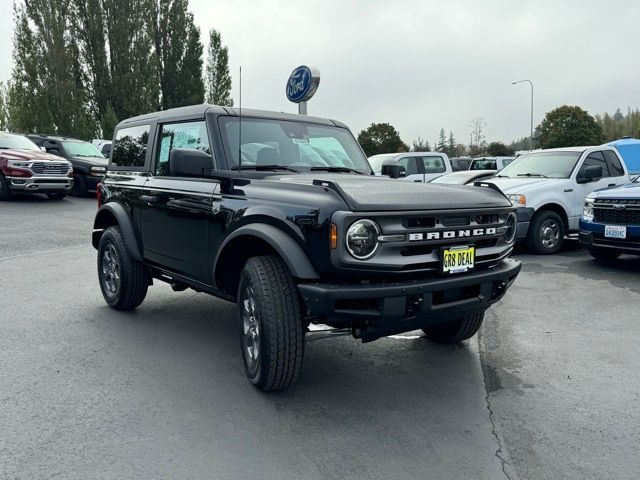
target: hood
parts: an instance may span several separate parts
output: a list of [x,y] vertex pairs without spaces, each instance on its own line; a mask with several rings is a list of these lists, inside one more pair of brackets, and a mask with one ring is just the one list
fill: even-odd
[[0,152],[0,157],[6,158],[8,160],[31,161],[44,161],[67,162],[64,158],[45,152],[33,150],[22,150],[2,149]]
[[90,157],[70,157],[69,160],[74,164],[82,164],[88,166],[95,166],[108,167],[108,158]]
[[517,178],[493,178],[486,181],[492,183],[499,187],[505,194],[521,194],[540,186],[541,187],[545,187],[549,185],[549,182],[555,182],[567,180],[568,179],[531,177],[521,177]]
[[628,183],[628,184],[615,188],[597,191],[590,195],[590,197],[602,199],[640,199],[640,183]]
[[333,182],[343,192],[345,201],[354,211],[382,211],[448,209],[510,207],[512,203],[499,193],[487,187],[476,187],[440,184],[422,183],[391,179],[387,177],[360,175],[338,174],[305,174],[270,176],[269,181],[310,185],[316,180]]

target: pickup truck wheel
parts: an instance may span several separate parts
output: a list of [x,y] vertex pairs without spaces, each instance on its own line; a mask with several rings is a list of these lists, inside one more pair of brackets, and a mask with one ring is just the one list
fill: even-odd
[[62,193],[50,193],[46,195],[48,196],[47,197],[52,200],[60,200],[64,198],[65,198],[66,194]]
[[73,176],[74,181],[71,193],[72,196],[83,197],[88,195],[88,191],[87,188],[86,181],[83,175],[77,175],[77,174]]
[[296,380],[302,367],[304,350],[304,331],[297,289],[292,276],[282,260],[275,256],[261,256],[251,258],[247,261],[241,274],[238,290],[237,299],[241,345],[246,374],[250,381],[261,391],[273,391],[284,390]]
[[615,250],[608,249],[594,248],[589,248],[588,250],[590,254],[594,259],[605,262],[609,261],[613,261],[617,259],[621,254],[621,253]]
[[132,310],[141,304],[147,294],[149,274],[143,263],[137,261],[132,258],[126,246],[119,226],[110,226],[103,234],[100,240],[98,251],[97,264],[99,281],[103,296],[108,305],[117,310]]
[[427,338],[438,343],[457,343],[468,339],[475,335],[481,326],[484,318],[484,310],[483,312],[470,314],[458,320],[422,329]]
[[526,241],[528,249],[533,253],[542,254],[553,254],[559,251],[564,241],[565,230],[563,221],[557,213],[549,210],[543,210],[535,215],[530,226]]
[[4,175],[0,174],[0,201],[10,200],[11,198],[11,193],[10,189],[9,184]]

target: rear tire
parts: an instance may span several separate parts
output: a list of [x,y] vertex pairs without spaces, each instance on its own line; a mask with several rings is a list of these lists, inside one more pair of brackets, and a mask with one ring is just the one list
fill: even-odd
[[559,251],[564,241],[565,229],[563,220],[558,214],[550,210],[542,210],[535,215],[530,225],[526,240],[527,247],[530,252],[540,254],[553,254]]
[[593,248],[589,248],[588,250],[591,256],[598,261],[609,262],[615,261],[621,254],[621,253],[615,250],[605,249],[595,247]]
[[48,193],[47,196],[49,199],[54,200],[60,200],[64,198],[65,198],[66,194],[62,193]]
[[103,296],[108,305],[117,310],[132,310],[141,304],[146,295],[149,282],[149,273],[143,263],[133,259],[126,246],[119,226],[111,226],[104,231],[99,243],[97,261],[99,281]]
[[468,339],[474,336],[482,325],[485,312],[469,314],[458,320],[422,329],[427,338],[437,343],[457,343]]
[[9,183],[4,176],[0,172],[0,201],[3,201],[10,200],[12,196],[10,190]]
[[247,261],[241,274],[237,296],[240,336],[242,353],[247,376],[254,386],[263,391],[277,391],[286,389],[296,380],[302,368],[304,352],[304,331],[299,298],[294,279],[282,259],[276,256],[259,256],[251,258]]
[[84,197],[88,195],[88,193],[86,181],[83,175],[79,175],[75,174],[73,178],[74,178],[74,183],[71,192],[71,196]]

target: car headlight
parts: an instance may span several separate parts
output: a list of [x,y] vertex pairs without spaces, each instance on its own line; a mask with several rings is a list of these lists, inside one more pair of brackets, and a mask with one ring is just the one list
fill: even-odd
[[515,238],[517,227],[517,219],[516,214],[512,212],[507,217],[505,224],[505,228],[504,237],[507,243],[512,243]]
[[519,207],[526,207],[526,197],[525,195],[517,194],[509,194],[507,196],[514,206]]
[[31,162],[25,161],[23,161],[9,160],[8,165],[10,167],[24,168],[28,168],[31,166]]
[[586,198],[585,201],[583,211],[583,218],[586,220],[593,220],[594,218],[594,209],[593,207],[594,203],[594,199],[592,198]]
[[371,220],[365,219],[354,222],[347,231],[346,238],[346,247],[350,254],[355,258],[359,260],[365,260],[375,255],[379,247],[378,237],[380,233],[380,229],[376,223]]

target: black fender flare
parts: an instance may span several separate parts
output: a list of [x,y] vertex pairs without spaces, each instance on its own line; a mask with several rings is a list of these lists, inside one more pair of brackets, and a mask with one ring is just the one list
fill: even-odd
[[243,226],[232,232],[222,243],[216,255],[213,270],[215,278],[220,259],[226,247],[235,239],[242,236],[254,236],[268,243],[279,255],[283,259],[293,276],[297,278],[311,280],[316,280],[320,278],[308,259],[304,251],[298,243],[282,230],[274,226],[264,223],[257,223]]
[[113,221],[105,222],[105,219],[110,216],[114,217],[120,229],[126,245],[129,252],[136,261],[142,261],[141,249],[135,234],[134,228],[130,216],[124,207],[120,203],[110,202],[102,205],[99,209],[96,215],[93,226],[94,230],[92,238],[92,244],[97,250],[100,239],[105,229],[109,226],[113,225]]

